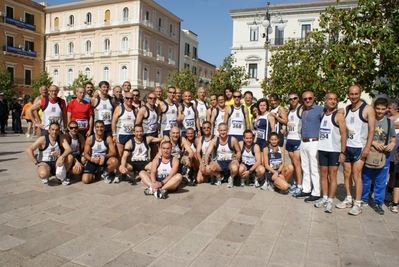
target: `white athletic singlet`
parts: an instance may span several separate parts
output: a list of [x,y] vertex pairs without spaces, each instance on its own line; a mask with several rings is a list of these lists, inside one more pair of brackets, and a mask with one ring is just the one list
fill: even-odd
[[170,130],[172,127],[177,126],[178,126],[177,117],[177,107],[174,103],[171,105],[166,102],[165,100],[163,101],[166,107],[166,109],[165,111],[161,113],[161,133],[165,130]]
[[231,147],[231,136],[228,136],[227,143],[223,145],[221,144],[220,143],[220,139],[221,138],[217,137],[216,146],[216,160],[221,161],[232,160],[232,159],[234,152]]
[[172,169],[172,167],[173,157],[171,157],[169,161],[165,163],[163,161],[162,163],[162,158],[159,158],[157,170],[157,178],[158,180],[162,180],[166,178],[170,173]]
[[153,110],[149,108],[149,107],[145,105],[144,107],[145,107],[147,112],[147,116],[143,118],[142,124],[143,126],[144,133],[149,134],[153,134],[151,133],[157,132],[158,128],[158,116],[156,111],[154,108]]
[[254,148],[255,144],[252,144],[252,146],[249,150],[249,152],[246,148],[245,143],[243,143],[242,152],[241,161],[243,164],[251,166],[255,164],[256,162],[256,160],[254,152]]
[[364,109],[367,104],[363,103],[357,110],[351,112],[351,105],[348,107],[345,120],[347,129],[347,147],[360,148],[364,148],[367,142],[368,130],[368,122],[363,118],[362,113]]
[[45,103],[46,103],[44,108],[42,111],[42,123],[45,127],[46,130],[48,130],[51,123],[55,122],[59,124],[61,128],[62,126],[63,128],[63,114],[62,112],[60,98],[59,100],[58,98],[56,103],[51,103],[48,96],[45,99]]
[[219,134],[218,130],[218,126],[219,124],[224,122],[225,111],[223,109],[223,111],[218,108],[220,107],[217,107],[216,110],[216,116],[214,122],[214,135],[218,136]]
[[49,137],[48,135],[45,135],[45,142],[46,140],[45,146],[43,149],[39,149],[38,157],[38,161],[41,162],[41,161],[46,162],[52,162],[57,161],[58,157],[62,154],[61,149],[59,143],[59,138],[58,136],[53,146],[50,142]]
[[121,113],[118,118],[117,123],[117,134],[120,135],[132,135],[133,133],[136,117],[136,116],[133,106],[131,110],[131,111],[126,110],[125,106],[121,104]]
[[106,142],[105,140],[97,141],[94,134],[93,136],[92,134],[92,147],[91,151],[92,153],[92,157],[98,157],[105,156],[108,150],[108,145],[107,147]]
[[287,135],[287,140],[300,140],[299,131],[298,133],[298,128],[300,120],[298,113],[300,106],[298,106],[297,109],[293,110],[291,110],[288,112]]
[[182,131],[184,131],[189,128],[191,128],[195,130],[196,132],[195,118],[195,114],[193,105],[191,102],[189,107],[185,106],[182,102],[182,111],[184,115],[184,119],[182,123]]
[[97,104],[94,108],[94,115],[95,121],[100,120],[104,121],[104,125],[111,125],[112,120],[113,108],[110,95],[109,97],[108,95],[106,100],[103,100],[99,95],[97,98]]
[[132,137],[132,146],[133,144],[132,150],[131,161],[147,161],[149,160],[148,155],[148,146],[144,138],[141,143],[137,143]]
[[228,135],[242,135],[245,130],[245,120],[244,109],[245,107],[241,105],[240,107],[236,108],[236,107],[232,105],[230,107],[232,111],[229,116],[228,123]]
[[324,114],[320,124],[320,130],[318,146],[318,150],[332,152],[340,152],[341,150],[341,137],[340,133],[339,128],[335,121],[335,117],[337,113],[337,111],[335,111],[329,115]]

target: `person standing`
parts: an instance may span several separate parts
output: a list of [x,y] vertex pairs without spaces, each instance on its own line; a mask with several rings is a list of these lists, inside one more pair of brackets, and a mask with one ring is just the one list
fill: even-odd
[[225,110],[226,110],[224,118],[224,122],[228,125],[229,130],[228,135],[235,137],[239,142],[243,140],[243,134],[246,129],[250,129],[250,123],[248,114],[248,110],[241,104],[241,92],[237,91],[233,93],[234,104],[230,106],[227,106]]
[[247,108],[249,119],[250,124],[251,128],[249,129],[253,130],[252,128],[253,114],[251,112],[251,108],[254,103],[253,102],[253,93],[250,91],[246,91],[244,94],[243,102],[243,106]]
[[206,102],[205,101],[206,91],[203,87],[199,87],[198,90],[197,95],[198,95],[196,100],[191,101],[196,107],[200,125],[201,128],[202,126],[202,124],[206,121],[206,117],[208,106]]
[[85,91],[84,100],[88,102],[89,103],[91,103],[91,100],[93,96],[94,85],[90,82],[87,82],[85,85]]
[[167,135],[169,136],[170,129],[175,126],[178,126],[177,116],[178,112],[178,109],[174,100],[176,91],[175,87],[169,87],[168,90],[168,97],[159,104],[157,108],[157,113],[161,123],[160,127],[160,131],[161,135]]
[[228,87],[226,87],[224,91],[225,103],[226,106],[229,106],[234,104],[234,101],[233,96],[234,90],[232,88]]
[[210,121],[212,126],[213,132],[213,133],[215,136],[219,136],[218,127],[219,124],[224,123],[225,111],[226,111],[225,98],[223,95],[218,95],[217,98],[217,104],[218,104],[216,108],[213,108]]
[[[352,85],[348,91],[348,97],[351,103],[346,109],[346,116],[345,116],[347,131],[346,159],[343,165],[344,169],[344,182],[347,195],[345,199],[335,207],[340,209],[351,208],[348,214],[356,216],[362,212],[361,201],[361,197],[363,188],[362,179],[362,171],[365,160],[369,154],[374,136],[375,126],[375,113],[373,107],[367,104],[360,99],[361,93],[360,87],[356,85]],[[352,198],[352,178],[355,183],[355,202]]]
[[390,202],[392,201],[393,190],[394,188],[396,178],[396,174],[394,168],[394,160],[396,151],[399,145],[399,102],[395,100],[392,100],[388,105],[388,111],[389,119],[393,121],[395,126],[396,138],[396,144],[392,151],[391,150],[390,158],[391,162],[390,163],[390,173],[389,180],[387,184],[387,191],[385,195],[385,201],[389,203]]
[[194,129],[195,132],[201,133],[200,130],[200,125],[196,107],[196,105],[191,102],[191,98],[192,94],[189,90],[187,90],[183,92],[183,102],[179,103],[178,106],[178,122],[181,126],[181,135],[182,137],[186,137],[186,130],[190,128]]
[[67,109],[67,117],[68,125],[71,121],[75,121],[78,125],[78,132],[85,138],[89,137],[92,133],[93,119],[93,111],[90,103],[84,100],[85,88],[79,86],[76,91],[76,99],[74,99],[68,104]]
[[338,113],[337,106],[338,101],[336,93],[327,93],[325,100],[325,104],[326,110],[323,115],[320,125],[320,130],[318,146],[321,185],[323,196],[313,205],[317,208],[321,208],[324,207],[326,213],[333,213],[333,200],[337,187],[337,173],[339,164],[345,162],[346,138],[346,127],[344,115],[342,113]]
[[279,146],[283,146],[284,144],[284,136],[286,132],[287,118],[287,113],[285,109],[281,106],[280,105],[280,100],[279,96],[275,93],[272,93],[269,98],[270,100],[270,104],[271,108],[270,115],[274,117],[275,119],[275,130],[279,136]]
[[1,92],[0,95],[0,121],[1,133],[4,134],[6,133],[5,130],[6,123],[8,119],[9,113],[8,105],[7,101],[4,97],[4,93]]
[[21,120],[24,116],[27,123],[27,125],[26,138],[29,139],[33,136],[33,132],[34,130],[32,126],[32,121],[28,114],[27,115],[27,111],[32,105],[33,100],[31,97],[28,102],[24,105],[22,111],[21,118]]
[[315,104],[315,99],[312,91],[305,91],[302,95],[303,105],[300,111],[300,116],[302,120],[302,125],[301,132],[302,140],[300,152],[301,160],[301,165],[303,172],[303,192],[299,193],[295,198],[305,198],[306,203],[314,202],[320,199],[320,181],[318,155],[318,145],[320,130],[320,117],[323,111],[323,107]]
[[91,105],[94,111],[94,120],[96,121],[101,120],[104,122],[105,128],[105,135],[107,136],[111,136],[112,134],[111,124],[112,120],[113,111],[116,106],[115,102],[113,102],[111,97],[108,95],[109,87],[109,83],[106,81],[101,81],[99,84],[99,94],[96,99],[94,96],[91,100]]

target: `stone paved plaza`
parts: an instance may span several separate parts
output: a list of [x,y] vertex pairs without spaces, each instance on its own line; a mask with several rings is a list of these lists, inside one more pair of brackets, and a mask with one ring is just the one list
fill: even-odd
[[[326,214],[323,209],[317,209],[302,200],[250,187],[236,187],[228,189],[225,184],[218,187],[205,184],[194,187],[183,187],[163,201],[143,194],[144,185],[140,183],[134,186],[125,181],[119,184],[106,184],[101,180],[87,186],[76,180],[69,186],[60,185],[53,180],[49,185],[43,185],[37,176],[35,165],[28,160],[24,150],[32,141],[27,141],[24,135],[9,134],[0,136],[0,266],[69,266],[255,266],[399,266],[399,216],[390,212],[385,206],[385,216],[378,215],[369,207],[365,207],[362,214],[356,217],[347,215],[347,210],[334,210],[334,214]],[[338,198],[344,198],[343,176],[340,170]]]

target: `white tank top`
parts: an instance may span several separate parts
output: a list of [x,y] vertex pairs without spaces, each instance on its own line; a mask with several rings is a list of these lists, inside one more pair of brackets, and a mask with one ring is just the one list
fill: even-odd
[[125,106],[122,103],[121,108],[121,113],[119,116],[117,123],[117,134],[120,135],[133,135],[134,126],[135,124],[136,116],[133,106],[131,111],[126,110]]
[[56,103],[51,103],[48,97],[46,97],[45,100],[46,105],[44,110],[42,110],[42,124],[45,125],[45,129],[48,130],[51,123],[55,122],[59,124],[61,128],[62,126],[63,128],[63,115],[62,110],[60,106],[60,102],[58,98]]
[[237,108],[232,105],[230,108],[231,108],[231,112],[229,116],[228,123],[228,134],[231,135],[242,135],[246,127],[245,128],[245,123],[244,106],[239,106],[241,107]]
[[92,141],[92,157],[98,157],[105,156],[108,150],[108,145],[107,147],[106,142],[105,140],[97,141],[95,137],[95,135],[92,135],[93,140]]
[[[270,112],[276,114],[278,118],[279,114],[278,111],[280,106],[278,106],[275,108],[270,110]],[[275,130],[273,131],[279,132],[279,129],[280,125],[277,119],[275,119]]]
[[214,135],[218,136],[219,134],[218,129],[218,125],[223,122],[224,122],[225,111],[223,109],[223,111],[218,108],[220,107],[217,107],[216,110],[216,115],[214,123]]
[[300,138],[298,130],[300,119],[298,115],[298,111],[300,107],[299,105],[296,110],[291,110],[288,112],[287,135],[287,140],[300,140]]
[[185,106],[182,102],[182,108],[184,116],[184,119],[182,123],[182,130],[185,130],[189,128],[193,128],[196,132],[195,118],[195,114],[193,106],[193,105],[191,102],[189,107]]
[[205,102],[198,100],[191,101],[196,104],[197,108],[197,113],[199,118],[200,126],[201,128],[203,123],[205,121],[206,121],[207,104]]
[[254,152],[254,148],[255,144],[252,144],[252,146],[249,151],[246,148],[245,143],[243,143],[242,152],[241,161],[243,164],[251,166],[255,164],[256,162],[256,160]]
[[[204,162],[204,158],[207,150],[214,136],[210,136],[212,137],[207,141],[205,140],[205,136],[202,136],[201,139],[202,144],[201,145],[202,159]],[[214,158],[215,156],[215,151],[212,151],[211,155],[210,153],[210,160]]]
[[45,146],[43,149],[39,149],[38,157],[38,161],[48,162],[52,162],[57,161],[58,157],[62,154],[59,144],[59,138],[58,136],[53,146],[50,142],[49,137],[48,135],[45,135],[45,142],[46,140]]
[[341,137],[340,133],[339,128],[335,121],[335,117],[338,111],[334,111],[334,112],[328,115],[324,114],[320,124],[320,131],[318,145],[318,150],[332,152],[340,152],[341,150]]
[[158,180],[162,180],[166,178],[170,173],[172,169],[173,156],[172,158],[171,156],[170,160],[165,163],[162,160],[162,158],[159,158],[158,162],[157,173],[157,178]]
[[368,130],[368,122],[362,117],[362,113],[364,109],[367,104],[363,103],[357,110],[351,112],[351,105],[349,106],[347,111],[345,121],[346,119],[347,135],[347,147],[360,148],[364,148],[367,142]]
[[181,139],[179,138],[176,145],[173,145],[172,143],[172,150],[171,152],[172,156],[176,157],[176,158],[180,159],[181,157],[182,150],[180,145],[181,141]]
[[151,133],[157,132],[158,128],[158,116],[155,110],[156,109],[151,109],[147,106],[145,104],[144,108],[145,107],[147,112],[147,116],[142,121],[144,133],[150,134]]
[[227,143],[223,145],[221,144],[220,143],[220,139],[221,138],[217,137],[216,146],[216,160],[221,161],[232,160],[232,155],[233,157],[234,152],[231,147],[231,136],[228,136]]
[[282,163],[282,156],[280,147],[277,147],[277,150],[274,154],[273,152],[273,148],[269,146],[267,149],[268,149],[268,154],[269,166],[275,170],[278,170]]
[[99,95],[97,98],[97,104],[94,108],[95,121],[96,120],[100,120],[104,121],[104,125],[111,125],[113,110],[113,108],[110,95],[106,97],[109,97],[105,100],[101,99]]
[[171,105],[169,104],[165,100],[163,101],[166,107],[166,109],[161,115],[161,131],[168,130],[175,126],[178,126],[177,117],[177,106],[174,104]]
[[148,146],[144,138],[141,143],[137,143],[132,137],[132,145],[134,146],[133,149],[131,157],[131,161],[147,161],[149,160],[148,155]]
[[71,141],[70,146],[72,150],[72,155],[74,155],[75,156],[80,154],[80,147],[79,138],[74,139],[70,134],[69,137]]

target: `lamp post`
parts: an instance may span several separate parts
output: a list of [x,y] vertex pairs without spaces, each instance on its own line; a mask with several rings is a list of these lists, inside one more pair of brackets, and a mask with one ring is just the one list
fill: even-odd
[[277,25],[278,30],[282,31],[285,27],[284,21],[282,19],[282,15],[280,11],[278,11],[271,13],[269,12],[270,2],[269,0],[267,3],[266,11],[263,20],[262,19],[262,15],[257,12],[254,18],[254,20],[251,26],[250,27],[252,31],[255,31],[259,29],[258,23],[259,24],[260,24],[265,28],[265,32],[262,34],[262,38],[265,38],[265,67],[264,78],[268,78],[268,45],[270,44],[269,35],[273,33],[273,29],[271,25],[271,16],[275,16],[279,21]]

